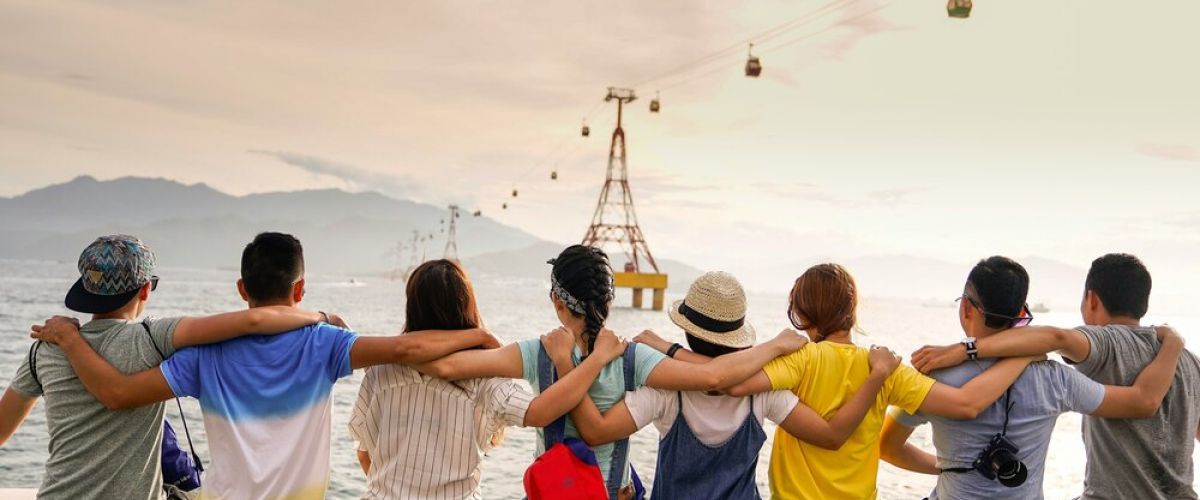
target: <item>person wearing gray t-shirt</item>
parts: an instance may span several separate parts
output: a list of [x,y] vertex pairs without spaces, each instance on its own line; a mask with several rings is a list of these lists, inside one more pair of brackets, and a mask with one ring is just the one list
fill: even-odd
[[[34,344],[17,369],[15,375],[0,401],[0,447],[17,430],[38,400],[44,396],[49,452],[38,499],[116,498],[137,500],[162,498],[161,460],[164,408],[163,402],[120,412],[111,411],[94,398],[72,369],[62,350],[52,344]],[[287,308],[262,308],[197,318],[190,317],[137,321],[158,281],[153,251],[132,235],[103,236],[87,247],[79,258],[80,277],[66,296],[65,305],[74,311],[93,314],[92,320],[79,327],[86,342],[112,365],[127,373],[153,368],[179,348],[222,341],[246,334],[280,333],[319,322],[322,314]],[[123,387],[105,387],[103,391],[122,391]]]
[[[1129,499],[1174,500],[1199,498],[1194,487],[1193,454],[1196,440],[1200,440],[1200,359],[1186,349],[1181,355],[1165,396],[1156,400],[1162,406],[1151,417],[1134,420],[1120,420],[1088,416],[1083,420],[1083,436],[1087,457],[1085,480],[1080,498],[1090,500],[1106,499],[1119,500]],[[1081,310],[1085,326],[1069,329],[1038,326],[999,333],[980,340],[975,346],[978,356],[1025,356],[1056,351],[1083,374],[1098,383],[1127,384],[1168,346],[1152,328],[1140,326],[1141,318],[1147,313],[1152,282],[1148,270],[1135,256],[1124,254],[1108,254],[1093,261],[1087,276]],[[913,355],[913,365],[924,371],[960,364],[967,359],[967,345],[924,347]]]
[[[1044,361],[1029,365],[1003,397],[973,420],[958,421],[921,413],[913,415],[893,409],[883,427],[880,457],[898,467],[940,476],[929,499],[1009,498],[1031,500],[1042,499],[1044,467],[1050,440],[1059,414],[1074,412],[1117,418],[1143,418],[1153,415],[1170,385],[1183,342],[1177,335],[1167,334],[1157,358],[1138,375],[1132,387],[1105,386],[1058,362]],[[959,319],[971,345],[1006,329],[1027,324],[1033,319],[1025,302],[1030,277],[1021,265],[1005,257],[993,257],[979,262],[971,271],[960,300]],[[952,386],[963,386],[995,361],[976,357],[967,363],[931,372],[932,378]],[[915,426],[931,423],[936,457],[906,443]],[[1000,455],[987,452],[1004,448],[991,445],[1003,439],[1016,460],[990,460],[983,457]]]

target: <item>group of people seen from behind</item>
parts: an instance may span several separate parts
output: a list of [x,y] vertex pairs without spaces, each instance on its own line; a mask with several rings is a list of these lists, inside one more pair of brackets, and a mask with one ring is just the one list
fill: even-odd
[[[929,499],[1041,498],[1051,435],[1061,413],[1081,413],[1087,462],[1080,499],[1196,499],[1192,453],[1200,434],[1200,362],[1171,327],[1142,325],[1151,293],[1151,274],[1135,256],[1111,253],[1093,261],[1082,290],[1082,327],[1035,326],[1027,298],[1031,277],[1018,262],[1000,255],[981,260],[968,272],[956,309],[965,338],[916,351],[910,367],[888,348],[855,344],[859,291],[850,271],[835,263],[815,265],[798,276],[787,300],[790,328],[763,342],[746,316],[747,296],[737,278],[725,272],[704,273],[667,312],[687,343],[672,343],[649,329],[627,342],[606,327],[615,293],[611,262],[601,249],[570,245],[550,262],[548,303],[560,326],[550,332],[503,346],[486,328],[469,276],[455,260],[429,260],[412,271],[406,282],[403,331],[394,335],[358,335],[339,315],[300,309],[306,290],[301,242],[286,233],[261,233],[244,248],[237,289],[247,309],[208,316],[157,318],[142,315],[159,283],[152,249],[132,235],[103,236],[84,249],[65,305],[90,320],[56,316],[32,328],[33,343],[0,401],[0,447],[43,397],[50,450],[38,498],[324,499],[329,488],[332,387],[356,369],[365,369],[349,424],[370,499],[480,499],[484,453],[501,444],[507,427],[537,428],[530,462],[568,448],[595,477],[599,492],[584,492],[585,481],[552,478],[558,487],[579,488],[578,498],[760,499],[756,475],[769,421],[777,424],[768,463],[772,499],[875,499],[879,461],[938,478]],[[184,481],[167,472],[190,455],[174,450],[172,425],[164,425],[166,401],[185,396],[199,400],[210,455]],[[660,435],[652,484],[643,484],[631,461],[630,436],[652,424]],[[908,442],[916,427],[931,426],[933,450]],[[530,499],[544,498],[528,477],[555,469],[531,467],[524,481]],[[1054,352],[1066,363],[1045,358]]]

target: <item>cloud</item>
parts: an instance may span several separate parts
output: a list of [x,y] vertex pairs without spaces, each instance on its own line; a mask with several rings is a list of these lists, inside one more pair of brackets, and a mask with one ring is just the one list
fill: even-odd
[[344,182],[352,190],[373,190],[396,196],[409,198],[421,191],[417,183],[410,176],[396,176],[376,173],[363,168],[309,155],[291,152],[250,149],[248,153],[271,157],[313,174],[334,177]]
[[868,191],[856,194],[810,183],[767,183],[763,182],[752,185],[752,190],[782,198],[794,199],[836,206],[856,208],[878,206],[895,206],[908,202],[912,196],[928,189],[923,187],[901,187]]
[[1154,143],[1143,143],[1138,145],[1136,149],[1138,153],[1155,158],[1175,161],[1196,162],[1200,162],[1200,153],[1194,148],[1190,146],[1182,144]]
[[878,13],[888,5],[875,1],[854,4],[849,8],[842,9],[842,18],[836,25],[847,29],[839,30],[842,34],[837,39],[823,46],[830,58],[842,60],[851,50],[868,37],[889,32],[908,29],[892,23]]

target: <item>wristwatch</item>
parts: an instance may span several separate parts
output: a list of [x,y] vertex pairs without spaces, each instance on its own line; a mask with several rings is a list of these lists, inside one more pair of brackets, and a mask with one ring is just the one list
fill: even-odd
[[978,351],[976,343],[977,339],[974,337],[966,337],[959,342],[966,347],[967,356],[969,360],[974,360],[978,358]]

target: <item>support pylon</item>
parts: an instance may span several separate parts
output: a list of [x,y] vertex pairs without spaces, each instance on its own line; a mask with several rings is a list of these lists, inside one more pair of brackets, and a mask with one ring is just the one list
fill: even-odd
[[617,119],[610,146],[606,176],[590,226],[582,241],[584,245],[601,247],[608,243],[617,243],[625,253],[627,260],[626,270],[641,274],[643,261],[649,265],[653,273],[658,273],[659,269],[646,243],[637,219],[628,178],[626,143],[622,122],[624,105],[637,99],[632,89],[609,87],[605,101],[617,101]]
[[456,221],[459,216],[459,206],[455,205],[449,205],[449,224],[447,236],[447,241],[443,258],[448,260],[457,261],[458,259],[456,239]]

